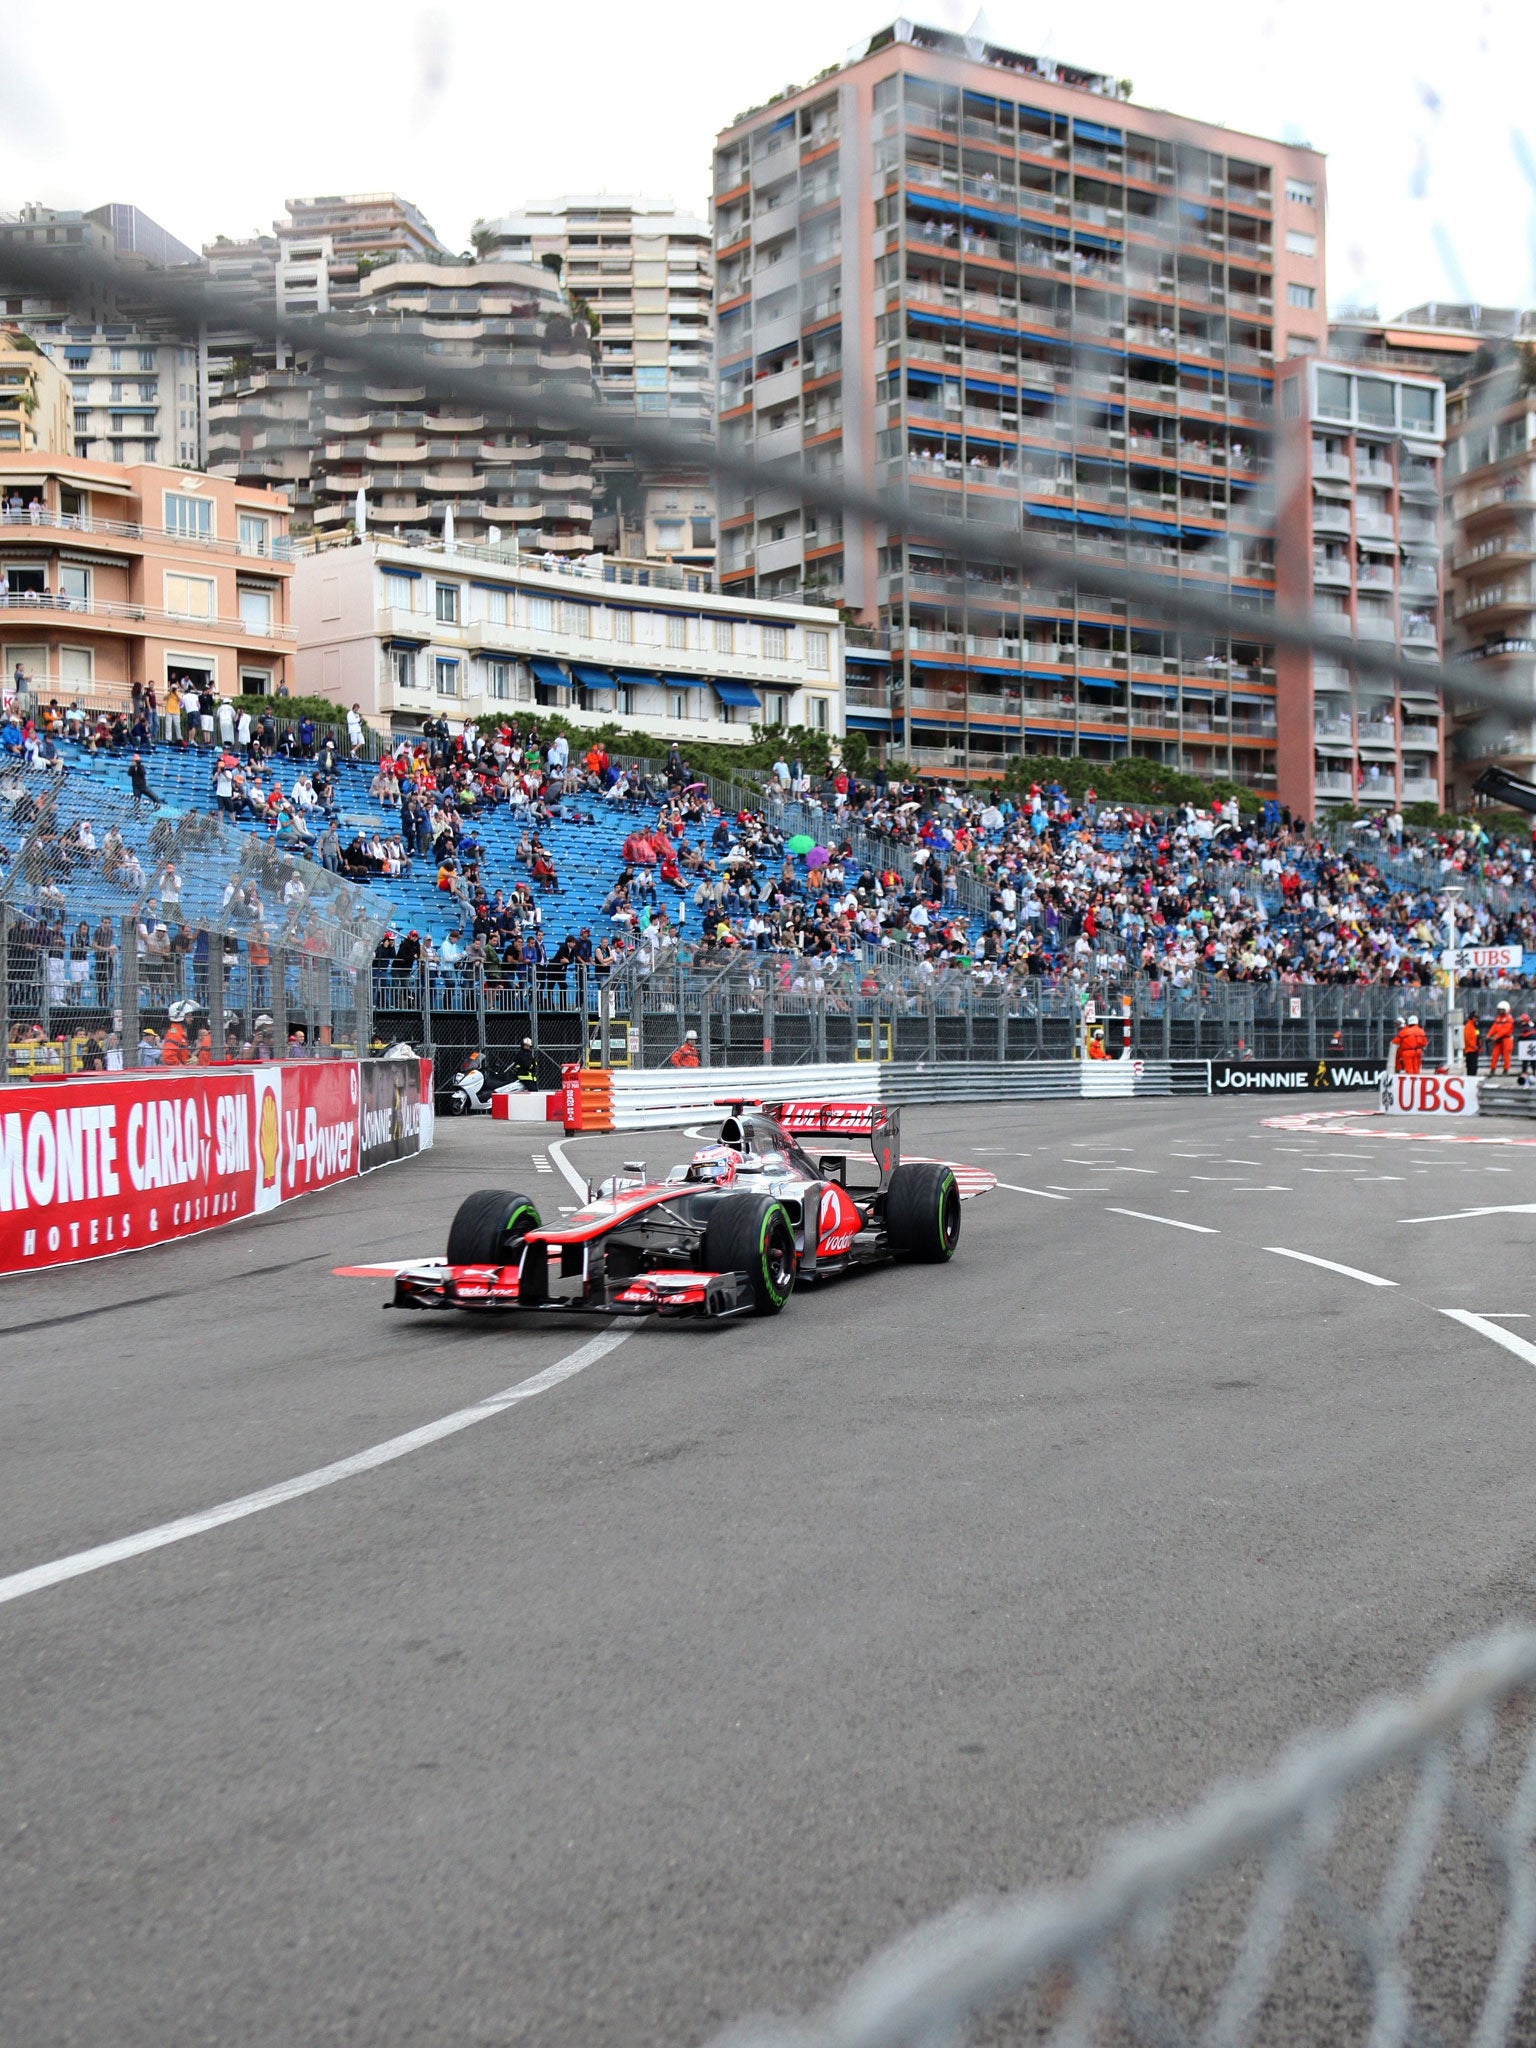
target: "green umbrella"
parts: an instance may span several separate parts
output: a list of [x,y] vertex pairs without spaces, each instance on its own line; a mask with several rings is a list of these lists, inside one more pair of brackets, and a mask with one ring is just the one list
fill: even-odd
[[786,842],[787,849],[791,854],[802,855],[811,851],[815,843],[809,835],[798,834],[789,838]]

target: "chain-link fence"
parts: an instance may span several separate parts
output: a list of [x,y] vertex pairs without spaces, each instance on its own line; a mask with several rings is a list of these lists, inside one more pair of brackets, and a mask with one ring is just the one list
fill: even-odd
[[1077,1887],[967,1906],[922,1928],[864,1968],[826,2010],[802,2023],[750,2022],[722,2037],[720,2048],[947,2048],[975,2040],[1040,2043],[1066,2048],[1299,2048],[1299,2043],[1391,2048],[1454,2042],[1484,2048],[1536,2040],[1536,2000],[1528,1976],[1536,1931],[1536,1633],[1505,1633],[1446,1658],[1415,1697],[1375,1704],[1340,1733],[1299,1741],[1266,1776],[1220,1787],[1180,1820],[1109,1844]]
[[385,922],[356,885],[316,863],[297,846],[239,831],[211,813],[170,811],[153,798],[66,780],[47,786],[19,776],[0,780],[0,958],[0,1017],[12,1077],[155,1062],[180,1005],[197,1005],[191,1044],[206,1030],[210,1057],[232,1057],[256,1043],[281,1051],[299,1031],[306,1049],[367,1047],[373,1037],[371,963]]
[[[1184,983],[1100,972],[1051,978],[920,972],[888,964],[749,953],[708,972],[665,959],[648,968],[632,965],[605,979],[585,969],[521,971],[493,980],[478,972],[421,967],[375,972],[372,998],[376,1032],[432,1051],[440,1086],[470,1049],[483,1052],[494,1085],[507,1078],[527,1037],[552,1087],[565,1060],[620,1067],[656,1067],[691,1051],[702,1065],[727,1067],[876,1061],[927,1062],[1056,1060],[1081,1056],[1088,1027],[1103,1026],[1108,1053],[1152,1060],[1189,1059],[1381,1063],[1400,1020],[1415,1013],[1428,1032],[1431,1063],[1447,1058],[1445,989],[1231,982],[1200,975]],[[1462,988],[1461,1009],[1490,1021],[1501,995],[1497,989]]]

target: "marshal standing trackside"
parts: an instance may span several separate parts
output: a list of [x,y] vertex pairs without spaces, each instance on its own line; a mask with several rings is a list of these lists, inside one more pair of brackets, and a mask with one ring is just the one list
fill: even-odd
[[[397,1267],[336,1269],[346,1276],[393,1272],[393,1307],[492,1311],[684,1316],[712,1319],[780,1313],[798,1282],[817,1281],[860,1265],[898,1260],[945,1264],[959,1245],[962,1197],[997,1184],[985,1171],[900,1158],[899,1110],[881,1105],[806,1102],[756,1108],[737,1102],[721,1126],[718,1139],[660,1181],[650,1181],[639,1162],[601,1184],[565,1224],[547,1229],[533,1200],[508,1190],[484,1190],[465,1198],[449,1233],[447,1257]],[[807,1155],[801,1140],[867,1138],[871,1156],[844,1150]]]

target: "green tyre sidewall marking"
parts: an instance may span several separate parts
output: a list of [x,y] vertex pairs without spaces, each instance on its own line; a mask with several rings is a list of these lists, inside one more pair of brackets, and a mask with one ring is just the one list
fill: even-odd
[[776,1306],[780,1306],[789,1299],[790,1288],[786,1287],[781,1293],[773,1281],[769,1251],[769,1241],[776,1225],[781,1221],[788,1228],[787,1214],[780,1205],[776,1204],[764,1211],[760,1227],[759,1256],[761,1283],[765,1297]]

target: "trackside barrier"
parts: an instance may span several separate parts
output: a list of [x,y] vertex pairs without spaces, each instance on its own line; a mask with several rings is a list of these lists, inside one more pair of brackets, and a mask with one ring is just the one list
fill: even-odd
[[1299,1739],[1266,1774],[1222,1785],[1177,1820],[1105,1843],[1081,1883],[1008,1897],[979,1899],[925,1924],[863,1966],[825,2008],[805,2018],[747,2020],[717,2038],[713,2048],[960,2048],[982,2037],[1068,2048],[1104,2043],[1215,2048],[1394,2048],[1453,2041],[1477,2048],[1515,2048],[1532,2040],[1531,1959],[1535,1942],[1536,1634],[1506,1632],[1449,1655],[1413,1696],[1376,1701],[1341,1731]]
[[632,1070],[611,1075],[605,1108],[593,1111],[611,1118],[605,1123],[575,1121],[586,1113],[585,1100],[567,1083],[566,1128],[634,1130],[717,1116],[720,1103],[731,1100],[822,1099],[919,1105],[956,1101],[1030,1101],[1210,1094],[1210,1067],[1207,1061],[977,1062],[926,1064],[840,1064],[674,1070]]
[[1479,1115],[1486,1116],[1536,1118],[1536,1087],[1525,1087],[1514,1081],[1504,1080],[1482,1079],[1479,1091]]
[[1389,1113],[1413,1115],[1477,1116],[1479,1109],[1479,1083],[1477,1079],[1461,1075],[1429,1072],[1416,1074],[1398,1073],[1385,1077],[1382,1086],[1383,1109]]
[[257,1215],[287,1201],[426,1149],[432,1144],[431,1065],[415,1059],[295,1062],[239,1068],[150,1069],[0,1089],[0,1273],[31,1271],[139,1249]]

